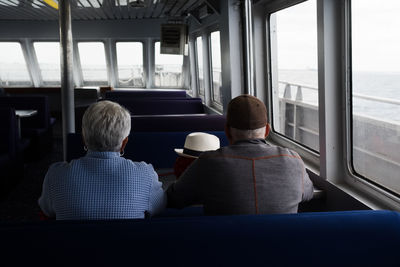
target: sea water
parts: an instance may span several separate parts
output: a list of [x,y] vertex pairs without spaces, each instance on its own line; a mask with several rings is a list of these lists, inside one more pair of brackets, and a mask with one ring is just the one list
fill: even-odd
[[[395,100],[400,102],[400,73],[390,72],[352,72],[351,90],[353,94],[361,94],[373,97],[385,98],[391,100]],[[286,83],[295,84],[295,86],[291,86],[291,93],[292,99],[295,99],[298,85],[300,85],[302,89],[303,102],[309,103],[313,105],[318,105],[318,74],[317,70],[279,70],[278,79],[280,83],[279,96],[283,97],[284,90]],[[354,95],[352,99],[353,110],[353,114],[368,116],[380,120],[391,121],[396,123],[400,123],[400,105],[387,103],[377,100],[368,100],[362,99]],[[345,90],[343,86],[336,89],[339,90]]]

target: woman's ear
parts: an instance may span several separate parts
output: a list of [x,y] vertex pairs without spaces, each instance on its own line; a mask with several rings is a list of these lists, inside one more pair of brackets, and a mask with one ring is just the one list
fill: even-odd
[[123,152],[126,145],[128,141],[128,137],[124,138],[126,139],[123,139],[121,147],[120,152]]

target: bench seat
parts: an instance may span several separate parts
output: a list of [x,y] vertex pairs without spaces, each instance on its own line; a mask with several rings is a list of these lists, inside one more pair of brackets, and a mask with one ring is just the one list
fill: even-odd
[[17,265],[28,264],[78,266],[125,266],[131,265],[148,266],[366,266],[398,266],[398,245],[400,241],[400,213],[391,211],[367,211],[328,212],[275,215],[211,216],[189,217],[170,217],[139,220],[91,221],[49,221],[37,223],[11,224],[0,224],[2,260]]
[[[168,168],[172,168],[175,162],[177,155],[173,148],[183,148],[186,137],[190,132],[134,132],[129,135],[129,140],[125,149],[124,157],[136,161],[143,161],[147,163],[151,163],[155,169]],[[81,157],[85,155],[84,147],[81,134],[76,133],[74,134],[68,134],[68,142],[67,161]],[[220,139],[221,146],[225,146],[229,144],[223,131],[205,131],[215,135]]]

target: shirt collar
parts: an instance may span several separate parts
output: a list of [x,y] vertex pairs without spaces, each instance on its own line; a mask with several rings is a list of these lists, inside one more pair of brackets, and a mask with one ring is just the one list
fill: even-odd
[[243,140],[240,140],[235,142],[233,145],[250,144],[267,144],[266,140],[264,139],[247,139]]
[[120,153],[119,152],[107,151],[93,151],[89,150],[86,155],[86,157],[99,158],[111,158],[120,157]]

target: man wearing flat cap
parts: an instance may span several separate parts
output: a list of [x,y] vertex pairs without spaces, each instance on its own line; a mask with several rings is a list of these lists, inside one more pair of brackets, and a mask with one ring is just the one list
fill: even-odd
[[228,106],[225,133],[231,145],[216,150],[202,153],[182,175],[178,181],[170,186],[167,191],[168,201],[168,207],[181,208],[195,204],[203,204],[205,215],[257,214],[280,213],[297,213],[299,202],[310,200],[313,194],[313,185],[307,174],[303,161],[297,153],[286,148],[267,144],[265,140],[269,132],[269,127],[266,108],[262,101],[250,95],[241,95],[231,100]]

